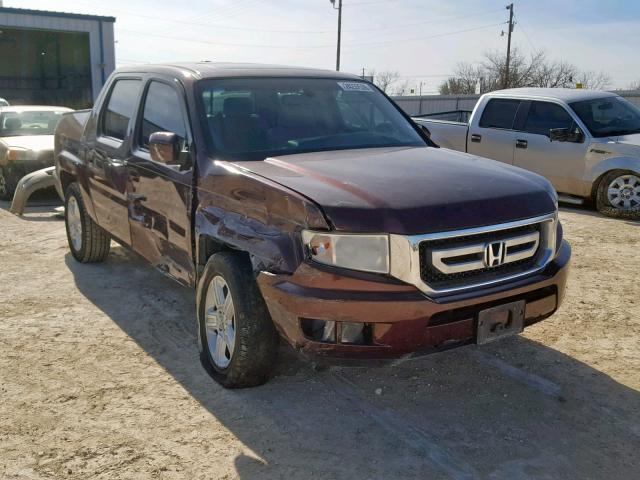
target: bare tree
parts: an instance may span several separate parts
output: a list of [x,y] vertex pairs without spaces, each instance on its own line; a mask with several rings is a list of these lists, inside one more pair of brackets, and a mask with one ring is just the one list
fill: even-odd
[[476,66],[465,63],[460,63],[456,68],[456,76],[448,79],[439,86],[439,93],[443,95],[464,94],[471,94],[475,93],[476,85],[478,81],[482,81],[485,74],[481,66]]
[[631,90],[640,90],[640,80],[633,82],[629,85],[628,89]]
[[583,88],[601,90],[608,88],[611,84],[611,79],[609,75],[604,72],[586,71],[581,73],[577,77],[577,81],[583,84]]
[[398,71],[384,71],[376,74],[373,71],[374,84],[378,86],[382,91],[386,93],[390,93],[392,86],[399,80],[400,76]]
[[[515,48],[511,53],[509,83],[508,88],[527,87],[536,87],[565,88],[574,86],[576,82],[582,81],[585,87],[594,89],[603,88],[610,84],[610,78],[603,72],[580,72],[577,67],[565,61],[550,61],[544,51],[533,52],[527,57]],[[444,94],[451,93],[474,93],[476,82],[481,79],[481,92],[492,91],[503,87],[506,69],[506,55],[502,52],[495,51],[486,53],[483,60],[476,64],[462,63],[457,66],[454,77],[450,78],[440,86],[440,92]]]
[[391,94],[397,96],[401,96],[406,95],[409,93],[410,89],[410,84],[411,84],[410,80],[406,79],[398,83],[394,83],[392,87]]

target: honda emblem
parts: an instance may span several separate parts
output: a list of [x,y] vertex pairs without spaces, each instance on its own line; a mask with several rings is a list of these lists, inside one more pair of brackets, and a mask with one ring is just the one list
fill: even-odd
[[484,256],[484,262],[486,267],[494,267],[502,265],[504,263],[506,251],[506,246],[505,242],[493,242],[485,245]]

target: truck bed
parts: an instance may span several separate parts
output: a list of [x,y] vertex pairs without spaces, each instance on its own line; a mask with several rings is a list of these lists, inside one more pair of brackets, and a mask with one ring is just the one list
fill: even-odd
[[466,152],[466,143],[469,124],[464,122],[460,122],[422,118],[412,118],[418,124],[426,126],[431,133],[431,139],[437,144],[442,147],[464,152]]

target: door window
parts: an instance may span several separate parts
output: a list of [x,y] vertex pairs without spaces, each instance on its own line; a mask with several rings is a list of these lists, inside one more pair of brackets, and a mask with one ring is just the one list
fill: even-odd
[[145,101],[139,140],[140,147],[148,150],[150,134],[157,132],[171,132],[176,134],[180,139],[181,148],[184,148],[186,133],[186,122],[183,113],[182,102],[177,91],[172,87],[163,83],[152,81],[150,84]]
[[102,119],[102,134],[111,137],[121,140],[125,139],[128,124],[137,103],[141,84],[140,80],[130,79],[125,79],[116,81],[111,91],[108,102],[104,111]]
[[559,105],[548,102],[542,102],[534,101],[531,105],[524,127],[524,131],[534,134],[543,135],[549,137],[551,129],[564,128],[571,128],[573,123],[573,119],[567,111]]
[[479,123],[479,127],[484,128],[512,129],[517,112],[521,102],[520,100],[508,99],[491,99],[486,105]]

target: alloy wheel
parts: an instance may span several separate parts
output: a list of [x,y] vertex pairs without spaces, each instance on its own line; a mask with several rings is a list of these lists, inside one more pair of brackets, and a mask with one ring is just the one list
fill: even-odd
[[621,210],[627,210],[636,208],[640,208],[640,179],[638,176],[631,174],[626,174],[615,178],[610,184],[607,191],[607,197],[610,204],[614,207]]
[[235,310],[230,290],[226,282],[223,277],[218,275],[213,278],[208,288],[205,301],[205,314],[206,336],[207,344],[210,356],[213,362],[218,368],[223,369],[227,367],[231,361],[234,350],[236,338]]
[[74,250],[79,251],[82,247],[82,220],[80,210],[77,199],[72,194],[68,200],[66,210],[68,231]]

